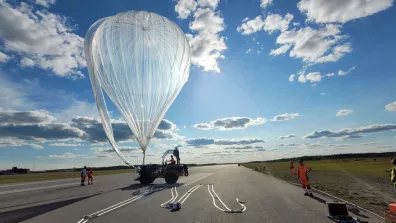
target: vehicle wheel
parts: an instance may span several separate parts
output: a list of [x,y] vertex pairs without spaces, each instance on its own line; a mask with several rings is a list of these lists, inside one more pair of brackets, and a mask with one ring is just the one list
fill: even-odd
[[184,175],[187,176],[188,176],[188,171],[185,171]]
[[145,185],[146,184],[151,184],[155,179],[151,177],[148,175],[141,175],[139,179],[140,183]]
[[172,184],[176,183],[179,177],[175,174],[173,173],[167,173],[165,176],[165,180],[167,184]]

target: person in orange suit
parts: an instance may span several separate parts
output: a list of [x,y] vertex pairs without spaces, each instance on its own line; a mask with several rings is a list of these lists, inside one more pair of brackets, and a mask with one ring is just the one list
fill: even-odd
[[93,184],[93,172],[92,168],[88,168],[87,172],[88,180],[88,185]]
[[173,155],[171,155],[170,163],[173,165],[175,165],[176,162],[175,161]]
[[300,164],[297,168],[297,176],[305,191],[304,195],[307,196],[309,196],[308,195],[312,197],[313,196],[311,187],[310,186],[309,178],[307,174],[312,170],[308,165],[304,164],[302,159],[299,159],[299,164]]
[[296,174],[295,170],[294,165],[292,160],[290,163],[290,173],[294,175],[296,175]]

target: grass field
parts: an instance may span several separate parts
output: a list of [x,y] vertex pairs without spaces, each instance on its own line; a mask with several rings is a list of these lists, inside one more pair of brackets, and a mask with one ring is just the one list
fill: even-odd
[[[382,215],[384,210],[388,208],[388,203],[396,201],[396,193],[393,189],[393,185],[390,181],[389,173],[384,170],[390,170],[392,166],[390,163],[390,158],[378,158],[376,159],[344,159],[334,160],[308,161],[304,162],[309,165],[313,170],[309,174],[312,187],[329,193],[356,204]],[[285,180],[298,183],[297,177],[289,172],[289,162],[266,162],[262,163],[256,163],[242,164],[251,169],[257,168],[261,172]],[[299,164],[295,161],[295,167]]]
[[[17,183],[48,180],[54,180],[72,178],[79,178],[80,176],[80,172],[59,172],[57,173],[42,173],[32,174],[10,175],[0,175],[0,184]],[[94,171],[94,176],[108,175],[113,174],[130,173],[134,173],[135,171],[136,170],[128,169],[120,169],[118,170],[110,170]]]

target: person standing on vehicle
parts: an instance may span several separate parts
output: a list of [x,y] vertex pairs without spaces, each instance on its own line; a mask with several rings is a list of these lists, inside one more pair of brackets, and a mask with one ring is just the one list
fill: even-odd
[[93,183],[93,171],[91,167],[90,168],[89,167],[87,171],[88,179],[88,185],[92,185]]
[[85,180],[87,173],[86,167],[85,165],[81,172],[81,186],[85,186]]
[[313,196],[311,187],[310,186],[309,178],[307,174],[312,170],[308,165],[304,164],[302,159],[299,159],[299,164],[300,164],[297,168],[297,176],[305,191],[304,195],[307,196],[309,196],[308,195],[312,197]]
[[174,156],[176,157],[177,165],[180,165],[180,160],[178,147],[175,147],[173,153]]

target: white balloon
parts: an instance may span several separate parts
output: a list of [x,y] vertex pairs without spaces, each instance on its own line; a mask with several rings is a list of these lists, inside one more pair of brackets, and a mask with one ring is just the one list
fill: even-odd
[[104,97],[103,90],[117,108],[136,138],[144,154],[153,136],[165,114],[188,79],[190,67],[190,46],[184,33],[176,24],[166,18],[156,14],[143,11],[129,11],[99,20],[92,25],[86,34],[85,43],[85,54],[92,86],[103,127],[111,145],[123,161],[130,165],[117,146]]

